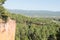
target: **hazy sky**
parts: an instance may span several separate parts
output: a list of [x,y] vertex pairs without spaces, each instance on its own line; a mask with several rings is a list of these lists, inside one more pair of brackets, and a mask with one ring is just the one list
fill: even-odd
[[5,4],[4,3],[5,8],[12,9],[16,9],[29,10],[45,10],[56,11],[60,11],[60,0],[7,0]]

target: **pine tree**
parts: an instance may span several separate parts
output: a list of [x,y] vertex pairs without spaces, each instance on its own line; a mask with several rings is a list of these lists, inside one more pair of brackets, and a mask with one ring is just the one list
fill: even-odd
[[0,5],[4,4],[6,0],[0,0]]
[[3,4],[4,4],[6,0],[0,0],[0,18],[1,18],[6,21],[7,21],[8,15],[6,12],[6,10],[3,6]]

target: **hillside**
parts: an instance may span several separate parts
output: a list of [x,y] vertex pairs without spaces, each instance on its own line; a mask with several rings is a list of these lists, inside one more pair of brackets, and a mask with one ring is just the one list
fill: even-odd
[[16,20],[17,27],[16,28],[16,40],[58,40],[59,39],[60,40],[59,36],[60,38],[60,36],[57,35],[60,35],[60,22],[54,19],[48,18],[35,18],[29,17],[19,14],[10,14],[10,16],[11,18]]
[[[7,40],[8,40],[8,38],[9,38],[9,40],[12,40],[13,37],[14,37],[14,36],[12,37],[12,35],[14,35],[13,33],[10,32],[15,32],[15,40],[60,40],[60,11],[54,12],[54,11],[46,11],[46,10],[8,10],[8,11],[4,8],[4,5],[3,5],[5,3],[6,0],[0,0],[0,20],[4,23],[4,26],[7,25],[6,27],[7,27],[6,29],[9,28],[10,30],[6,30],[4,29],[6,32],[9,32],[7,33]],[[16,32],[14,30],[15,27],[14,26],[16,25]],[[2,37],[6,37],[6,35],[5,36],[1,33],[2,34]],[[56,16],[56,18],[52,18],[51,16],[53,16],[53,17]],[[1,26],[2,24],[0,23],[1,25],[0,25],[0,28],[3,27],[3,26]],[[9,18],[12,19],[13,19],[8,21]],[[46,16],[48,16],[48,18],[45,18]],[[44,16],[44,17],[40,17],[40,16]],[[1,39],[5,40],[4,38]],[[17,7],[13,5],[14,7]],[[0,29],[0,32],[1,32],[1,29]],[[8,34],[10,37],[8,37]],[[12,38],[10,39],[11,36]],[[49,18],[50,16],[51,18]],[[10,36],[9,34],[11,34]],[[10,1],[9,2],[11,3]],[[15,22],[16,19],[16,22]],[[2,20],[4,20],[2,21]],[[7,24],[7,23],[9,23]],[[15,23],[17,23],[15,24]],[[19,4],[18,5],[19,5]],[[27,15],[27,16],[26,16]],[[13,20],[13,21],[12,21]],[[4,22],[3,21],[4,21]],[[4,27],[5,28],[5,27]],[[11,30],[11,31],[10,30]],[[4,32],[3,32],[4,33]],[[1,35],[0,35],[1,36]],[[14,39],[13,39],[14,40]]]

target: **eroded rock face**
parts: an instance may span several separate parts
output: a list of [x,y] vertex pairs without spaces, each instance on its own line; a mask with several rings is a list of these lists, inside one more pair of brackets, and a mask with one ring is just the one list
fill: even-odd
[[15,34],[16,24],[15,20],[12,20],[10,19],[6,22],[8,23],[6,23],[1,22],[0,25],[0,40],[15,40]]

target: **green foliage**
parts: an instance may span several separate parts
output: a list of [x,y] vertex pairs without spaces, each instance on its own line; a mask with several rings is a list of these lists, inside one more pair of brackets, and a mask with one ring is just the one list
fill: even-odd
[[46,18],[32,18],[20,15],[21,14],[11,14],[10,16],[11,18],[16,20],[17,25],[16,32],[16,40],[50,40],[48,39],[53,40],[57,40],[57,36],[55,36],[59,33],[60,29],[59,31],[60,27],[59,23],[60,25],[60,23],[56,22],[58,21],[54,22],[53,23],[52,19]]
[[3,3],[7,0],[0,0],[0,4],[5,4]]
[[[16,20],[17,27],[16,28],[16,35],[15,40],[58,40],[58,37],[60,37],[60,36],[57,35],[60,35],[60,22],[58,22],[54,20],[47,18],[32,18],[20,15],[21,14],[13,14],[15,13],[12,14],[8,12],[7,11],[3,6],[2,3],[3,5],[6,0],[0,0],[0,18],[4,19],[6,21],[8,17],[8,16],[12,19]],[[8,15],[8,13],[9,13],[9,14]],[[60,39],[59,39],[59,40],[60,40]]]
[[7,10],[3,7],[2,3],[3,5],[6,0],[0,0],[0,18],[4,20],[6,23],[8,16],[9,16]]

